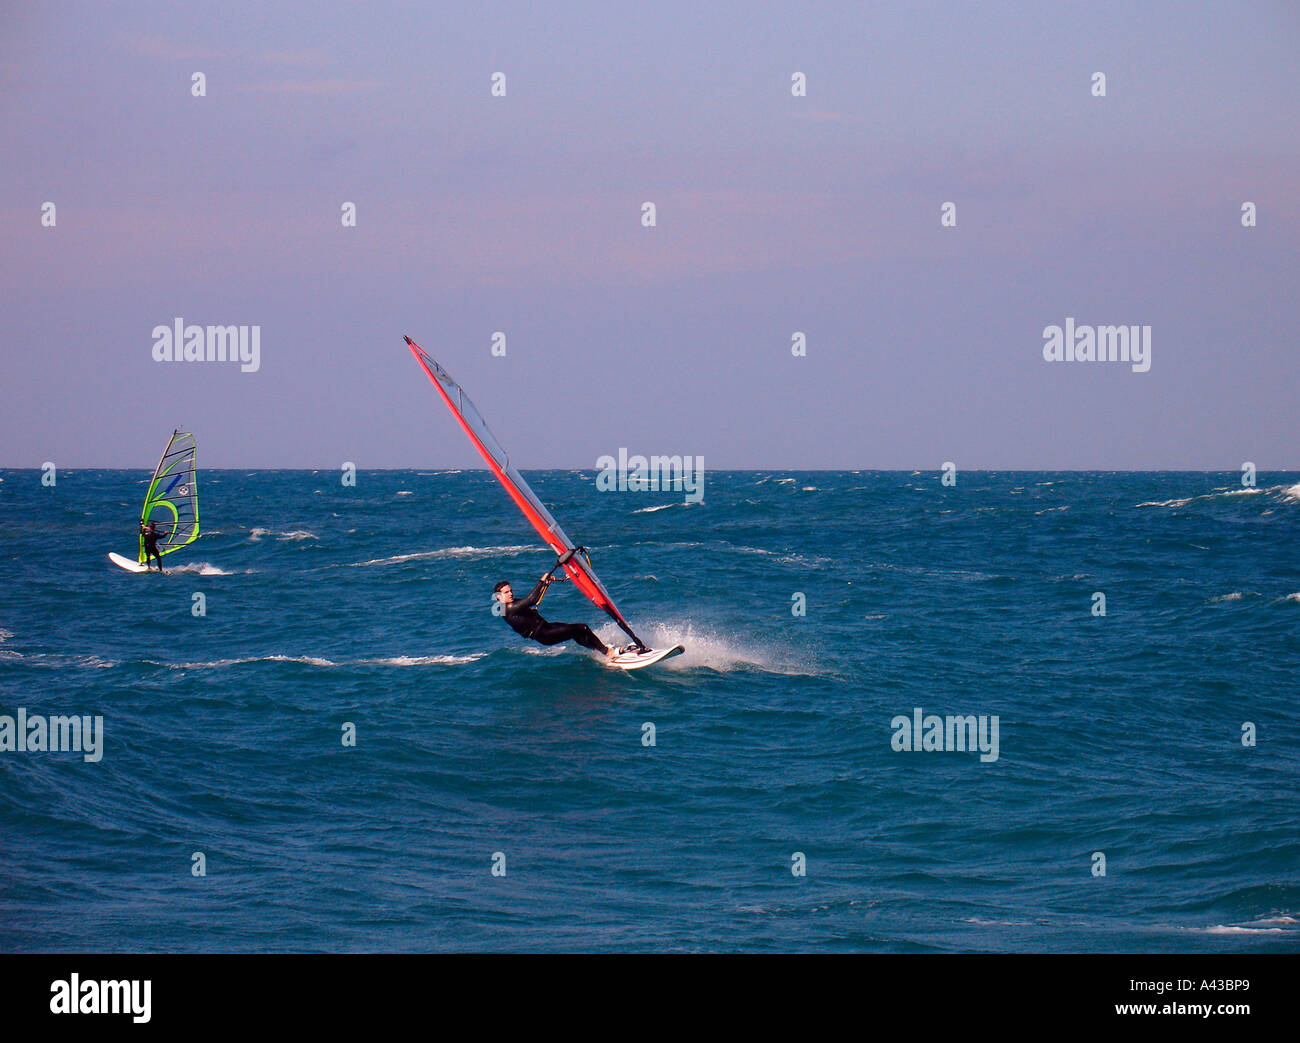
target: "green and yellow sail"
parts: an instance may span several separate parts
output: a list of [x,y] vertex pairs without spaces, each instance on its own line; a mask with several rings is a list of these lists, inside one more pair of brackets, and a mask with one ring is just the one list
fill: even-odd
[[[192,433],[175,430],[155,470],[147,492],[141,516],[142,523],[156,522],[158,530],[166,535],[158,541],[160,553],[167,554],[190,544],[199,536],[199,524],[196,473],[196,440]],[[139,541],[138,562],[145,564],[144,540],[142,535]]]

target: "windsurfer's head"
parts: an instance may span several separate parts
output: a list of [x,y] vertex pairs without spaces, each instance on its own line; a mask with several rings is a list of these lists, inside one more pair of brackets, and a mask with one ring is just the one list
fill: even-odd
[[499,602],[508,603],[513,600],[511,587],[508,581],[499,581],[494,588],[494,595]]

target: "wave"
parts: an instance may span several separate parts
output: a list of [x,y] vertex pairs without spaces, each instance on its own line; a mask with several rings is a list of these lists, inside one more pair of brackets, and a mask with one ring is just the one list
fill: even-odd
[[474,662],[487,656],[485,652],[460,655],[398,656],[389,658],[361,660],[355,665],[404,666],[433,665],[461,665]]
[[[227,576],[237,574],[226,570],[207,562],[192,562],[179,565],[168,565],[166,569],[168,574],[185,573],[206,576]],[[242,574],[252,574],[255,570],[250,569],[236,571]]]
[[832,563],[832,559],[824,556],[811,554],[807,555],[796,553],[782,553],[766,549],[739,545],[727,545],[727,549],[743,553],[765,556],[775,557],[778,564],[795,565],[807,568],[820,568]]
[[0,659],[11,658],[21,659],[32,665],[60,669],[75,668],[108,669],[120,665],[119,661],[106,659],[96,655],[72,655],[37,653],[24,656],[18,653],[10,653],[6,655],[0,654]]
[[536,551],[539,549],[531,545],[502,545],[504,546],[480,547],[467,546],[444,548],[432,551],[417,552],[329,567],[347,567],[351,568],[390,565],[419,560],[432,560],[449,558],[460,559],[478,559],[496,557],[504,555],[513,556],[523,553]]
[[1257,920],[1244,923],[1218,924],[1199,929],[1203,933],[1214,935],[1241,935],[1294,933],[1300,926],[1300,920],[1287,914],[1277,914],[1263,917]]
[[1278,498],[1287,502],[1300,503],[1300,483],[1290,486],[1253,487],[1249,488],[1225,487],[1203,494],[1182,498],[1160,501],[1145,501],[1134,506],[1138,507],[1181,508],[1195,502],[1229,498],[1234,497],[1273,494]]
[[180,670],[207,669],[217,669],[235,665],[262,662],[289,662],[321,667],[331,667],[341,665],[330,660],[318,657],[301,656],[278,655],[244,657],[198,662],[173,663],[151,660],[143,660],[145,664]]
[[280,531],[261,528],[253,528],[250,533],[249,539],[255,542],[260,541],[263,536],[273,536],[280,541],[294,541],[306,539],[320,539],[317,535],[307,530],[300,530]]
[[146,664],[176,670],[218,669],[251,663],[293,663],[321,668],[377,666],[461,665],[474,662],[487,656],[486,651],[477,653],[410,656],[398,656],[337,661],[321,657],[304,655],[294,656],[279,654],[176,663],[151,660],[142,660]]
[[643,513],[652,513],[673,507],[680,506],[689,506],[685,503],[669,503],[667,504],[654,505],[634,510],[632,513],[636,514]]

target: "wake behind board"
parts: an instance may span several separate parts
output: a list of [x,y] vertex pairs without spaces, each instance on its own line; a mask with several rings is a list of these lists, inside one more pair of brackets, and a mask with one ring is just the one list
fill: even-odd
[[625,670],[631,670],[643,668],[684,652],[684,645],[677,645],[670,648],[662,649],[651,649],[643,652],[633,651],[624,651],[605,661],[610,665]]
[[137,574],[152,571],[158,571],[155,569],[150,569],[134,560],[125,557],[111,551],[107,556],[111,562],[120,568],[126,571]]

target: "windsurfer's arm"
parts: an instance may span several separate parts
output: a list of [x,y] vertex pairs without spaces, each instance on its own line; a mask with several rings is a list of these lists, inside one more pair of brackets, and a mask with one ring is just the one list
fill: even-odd
[[521,600],[513,602],[508,606],[508,611],[513,612],[517,612],[535,606],[544,593],[549,581],[545,577],[537,583],[537,584],[529,595]]

